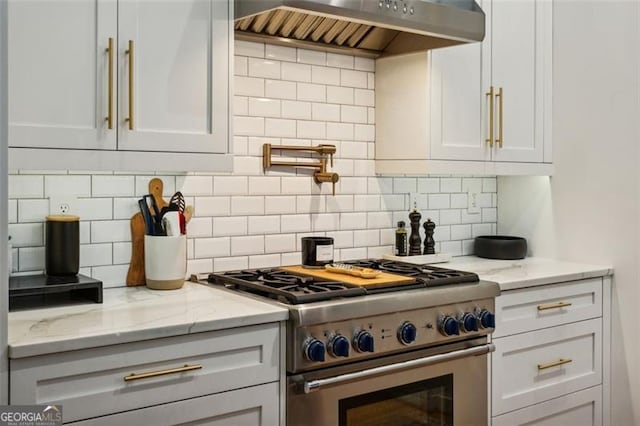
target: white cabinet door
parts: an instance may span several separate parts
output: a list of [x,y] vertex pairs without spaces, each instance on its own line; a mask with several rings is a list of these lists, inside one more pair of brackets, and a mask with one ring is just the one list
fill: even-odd
[[176,402],[92,419],[71,424],[77,426],[147,425],[163,426],[178,425],[239,426],[274,426],[279,424],[279,387],[277,382],[191,399]]
[[492,39],[492,80],[496,90],[502,90],[502,100],[496,98],[496,145],[493,152],[493,161],[542,162],[544,151],[543,123],[544,79],[544,60],[546,50],[551,50],[551,46],[543,45],[547,40],[544,35],[545,21],[544,10],[550,2],[546,0],[493,0],[491,5]]
[[492,426],[583,426],[599,426],[603,425],[602,412],[602,386],[596,386],[539,404],[492,418]]
[[8,4],[9,22],[8,28],[9,74],[9,147],[71,148],[111,150],[116,148],[116,129],[108,130],[106,119],[108,113],[109,65],[107,49],[109,38],[115,38],[117,34],[116,20],[117,4],[112,0],[61,1],[33,0],[28,1],[12,0]]
[[485,116],[487,110],[484,91],[490,85],[489,74],[482,70],[482,60],[485,43],[475,43],[435,50],[430,53],[429,69],[430,83],[430,130],[431,158],[445,160],[490,160],[491,151],[485,142],[488,122]]
[[[128,0],[119,2],[118,20],[119,38],[119,129],[118,150],[181,152],[202,152],[227,153],[228,135],[228,90],[230,45],[229,40],[229,2],[214,0]],[[129,50],[130,42],[133,46],[133,55]]]

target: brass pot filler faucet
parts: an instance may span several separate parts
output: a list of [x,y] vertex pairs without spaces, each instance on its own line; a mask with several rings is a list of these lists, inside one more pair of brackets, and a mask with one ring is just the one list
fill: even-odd
[[[263,167],[265,171],[271,167],[278,166],[296,168],[309,168],[316,169],[313,175],[314,181],[319,184],[325,182],[329,182],[333,184],[333,195],[335,195],[335,185],[339,180],[339,176],[336,172],[327,172],[327,160],[326,156],[329,155],[331,168],[333,165],[333,156],[336,152],[336,145],[321,144],[317,146],[310,147],[302,146],[292,146],[265,144],[263,146]],[[318,162],[275,161],[272,160],[272,150],[289,151],[297,151],[318,153],[321,157]]]

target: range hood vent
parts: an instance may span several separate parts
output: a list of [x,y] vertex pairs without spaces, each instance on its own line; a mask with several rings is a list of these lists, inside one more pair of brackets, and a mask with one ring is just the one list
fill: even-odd
[[370,57],[389,56],[483,40],[485,31],[485,15],[473,0],[413,0],[409,1],[395,0],[235,0],[235,21],[236,39],[267,41],[273,43],[319,50],[332,51]]

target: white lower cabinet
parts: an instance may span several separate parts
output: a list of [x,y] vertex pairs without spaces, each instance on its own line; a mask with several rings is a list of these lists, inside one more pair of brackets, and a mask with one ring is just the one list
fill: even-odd
[[492,338],[497,350],[491,355],[491,406],[492,426],[536,425],[609,425],[604,413],[608,413],[608,400],[609,324],[610,278],[593,278],[583,280],[505,291],[496,300],[496,332]]
[[277,425],[279,421],[278,407],[279,389],[277,382],[196,398],[161,405],[72,423],[73,426],[151,425],[155,426],[184,425],[239,426],[266,426]]
[[[233,425],[278,424],[279,408],[281,328],[278,322],[238,328],[157,339],[10,360],[10,404],[15,405],[40,404],[62,404],[64,422],[91,421],[86,424],[179,424],[193,422],[200,424],[223,424],[228,415]],[[236,403],[231,396],[240,395]]]
[[602,387],[598,386],[577,392],[533,406],[518,410],[492,418],[492,426],[523,426],[527,425],[546,426],[599,426],[603,425],[602,414]]

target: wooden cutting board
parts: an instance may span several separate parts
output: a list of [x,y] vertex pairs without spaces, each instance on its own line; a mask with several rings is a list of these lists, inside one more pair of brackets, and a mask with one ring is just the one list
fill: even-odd
[[416,282],[415,278],[409,277],[383,272],[375,278],[367,279],[340,273],[330,272],[324,269],[311,269],[300,266],[284,266],[278,269],[303,275],[351,284],[362,287],[369,288],[390,287],[397,286],[410,285]]

